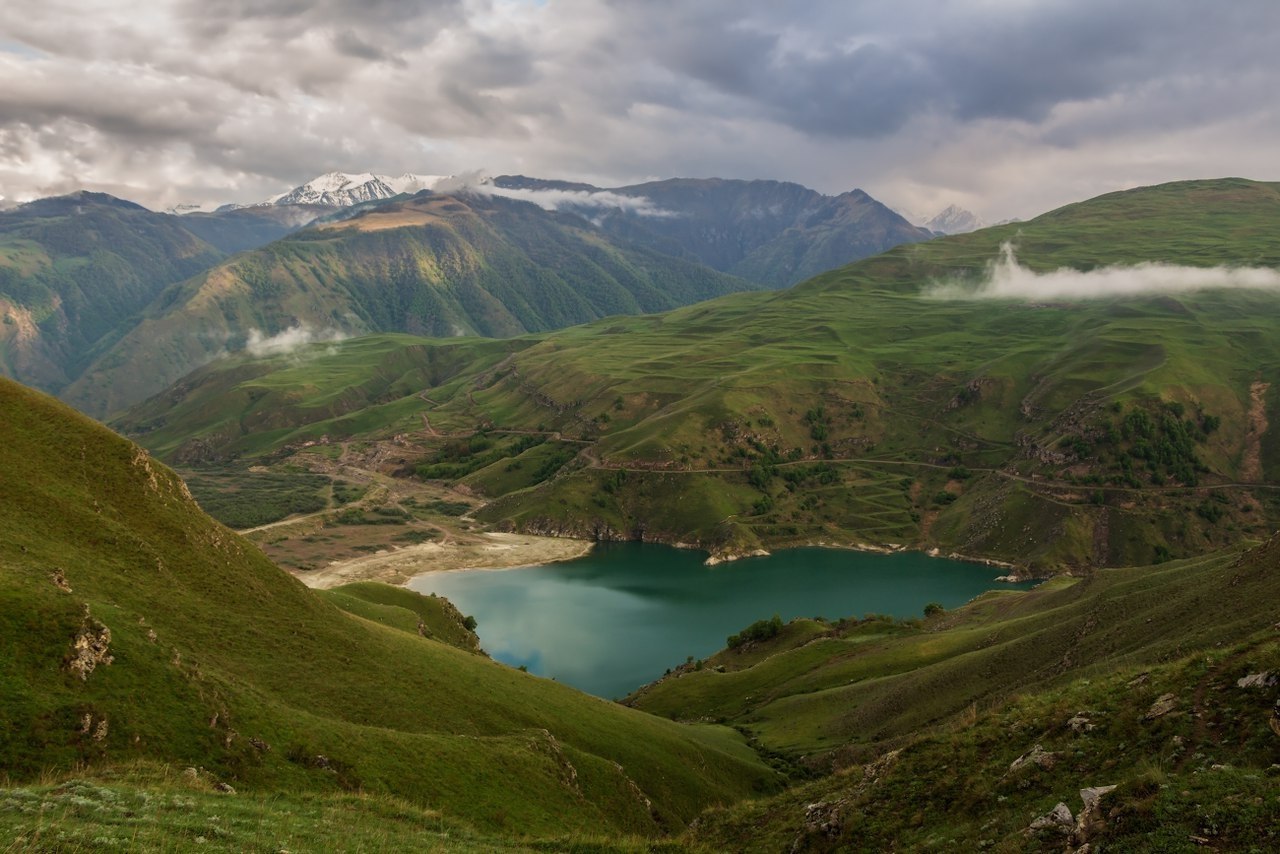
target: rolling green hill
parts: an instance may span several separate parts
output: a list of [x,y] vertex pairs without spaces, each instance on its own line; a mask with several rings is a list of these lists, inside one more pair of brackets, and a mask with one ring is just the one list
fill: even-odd
[[[584,834],[648,836],[677,832],[707,806],[774,789],[776,777],[727,727],[676,725],[499,665],[472,651],[456,612],[413,594],[361,585],[318,596],[268,561],[259,551],[200,512],[179,479],[136,446],[52,400],[5,380],[0,382],[0,508],[0,766],[10,786],[71,769],[109,776],[119,769],[190,766],[206,790],[219,783],[259,802],[277,792],[300,803],[347,793],[393,793],[420,814],[426,807],[475,832],[501,836]],[[6,793],[0,813],[5,823],[26,820]]]
[[[1175,183],[1117,193],[1053,211],[1034,220],[898,248],[778,293],[741,294],[655,316],[614,318],[515,343],[504,354],[481,342],[448,345],[453,372],[411,387],[353,393],[377,407],[338,415],[324,403],[403,357],[394,351],[426,343],[377,339],[293,363],[218,363],[120,422],[121,427],[164,454],[193,436],[222,454],[256,455],[301,440],[404,431],[425,415],[436,433],[524,431],[580,443],[581,453],[536,483],[513,481],[488,446],[471,457],[443,436],[418,435],[439,448],[422,457],[421,472],[438,477],[443,453],[473,488],[493,499],[483,517],[534,532],[695,543],[725,555],[788,543],[901,544],[1009,561],[1036,569],[1144,563],[1212,551],[1247,532],[1266,533],[1280,520],[1276,395],[1268,390],[1280,376],[1280,298],[1273,290],[1208,290],[1107,299],[1002,300],[934,298],[929,293],[940,282],[976,284],[1008,240],[1016,243],[1019,262],[1038,271],[1157,261],[1171,264],[1280,266],[1280,250],[1270,236],[1280,218],[1280,186],[1237,179]],[[272,433],[253,426],[272,417]]]
[[157,391],[217,355],[243,347],[250,329],[273,335],[298,324],[341,333],[398,332],[438,336],[480,335],[502,337],[558,328],[609,315],[658,311],[757,286],[652,250],[611,239],[578,216],[545,211],[532,204],[485,196],[438,196],[427,194],[362,210],[353,217],[311,228],[233,259],[167,291],[150,306],[138,326],[102,355],[63,396],[86,413],[111,414]]
[[[785,626],[776,638],[751,642],[685,667],[628,699],[633,705],[675,718],[729,722],[750,735],[755,745],[811,768],[820,777],[775,796],[704,815],[689,836],[715,850],[753,851],[938,850],[1052,851],[1085,845],[1105,851],[1271,850],[1280,813],[1280,730],[1274,674],[1280,666],[1280,637],[1271,607],[1280,591],[1280,540],[1273,538],[1261,547],[1159,566],[1098,571],[1082,579],[1061,578],[1028,592],[989,593],[957,611],[906,623],[871,616],[831,622],[804,619]],[[1095,810],[1082,810],[1080,789],[1113,786]],[[1063,825],[1033,826],[1060,802],[1073,813]]]

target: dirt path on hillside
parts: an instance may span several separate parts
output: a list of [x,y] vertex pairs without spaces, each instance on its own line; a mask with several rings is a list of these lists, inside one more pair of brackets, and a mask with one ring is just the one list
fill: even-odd
[[1242,481],[1260,482],[1264,479],[1261,458],[1261,438],[1269,426],[1266,415],[1266,394],[1271,384],[1256,380],[1250,387],[1250,406],[1248,418],[1249,423],[1240,473]]
[[317,569],[292,573],[308,586],[323,589],[358,581],[379,581],[392,584],[403,584],[416,575],[432,571],[480,568],[505,569],[567,560],[585,555],[593,547],[590,541],[506,533],[489,532],[462,539],[418,544],[335,562]]

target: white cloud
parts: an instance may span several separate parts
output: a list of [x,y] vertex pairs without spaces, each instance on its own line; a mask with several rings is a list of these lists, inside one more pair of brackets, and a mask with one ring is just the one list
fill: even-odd
[[244,350],[256,358],[279,355],[291,354],[303,347],[313,343],[342,341],[349,336],[339,330],[333,329],[316,330],[307,323],[303,322],[269,337],[259,329],[250,329]]
[[642,216],[655,217],[671,217],[679,214],[657,206],[647,197],[622,194],[607,190],[530,189],[501,187],[493,184],[483,171],[475,171],[448,177],[435,182],[431,188],[433,192],[449,194],[463,192],[498,196],[532,203],[546,210],[606,211],[619,210]]
[[1116,265],[1085,271],[1063,268],[1045,273],[1038,273],[1018,263],[1013,245],[1007,242],[1002,245],[1000,258],[988,263],[984,278],[978,284],[957,281],[937,283],[924,291],[926,298],[952,300],[999,299],[1029,301],[1119,298],[1158,294],[1175,294],[1214,289],[1280,290],[1280,269],[1253,267],[1194,267],[1152,262],[1124,266]]
[[990,221],[1029,214],[1113,189],[1180,178],[1228,175],[1275,179],[1280,121],[1273,94],[1280,66],[1273,35],[1280,27],[1280,5],[1271,0],[1236,0],[1207,11],[1195,0],[1087,0],[1011,4],[969,0],[890,4],[819,0],[799,6],[762,0],[620,3],[603,0],[362,0],[223,0],[153,0],[142,14],[133,0],[5,0],[0,12],[0,192],[18,199],[81,187],[121,194],[158,209],[180,202],[253,201],[329,171],[455,174],[484,163],[504,171],[614,186],[659,177],[777,178],[836,193],[858,186],[904,210],[936,210],[953,200]]

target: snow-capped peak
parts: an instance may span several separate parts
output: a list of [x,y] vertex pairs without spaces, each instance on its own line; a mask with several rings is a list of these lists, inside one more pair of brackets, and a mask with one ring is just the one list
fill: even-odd
[[267,200],[265,204],[281,205],[292,204],[317,204],[344,207],[374,200],[389,198],[402,193],[411,193],[431,188],[441,177],[406,173],[398,177],[378,175],[371,173],[352,173],[331,172],[320,176],[298,187]]
[[928,220],[918,223],[923,227],[932,231],[947,234],[957,234],[971,232],[982,228],[986,225],[981,219],[971,212],[952,204]]

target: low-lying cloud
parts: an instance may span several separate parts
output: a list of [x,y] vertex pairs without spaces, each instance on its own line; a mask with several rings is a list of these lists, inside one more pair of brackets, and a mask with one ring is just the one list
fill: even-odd
[[1031,301],[1116,298],[1156,294],[1173,294],[1212,289],[1237,289],[1280,290],[1280,270],[1267,267],[1196,267],[1149,262],[1126,266],[1116,265],[1081,271],[1065,267],[1051,272],[1038,273],[1018,263],[1013,245],[1007,242],[1001,245],[1001,257],[988,263],[986,273],[980,283],[957,281],[939,282],[924,291],[927,298],[956,300],[985,299],[1002,299]]
[[496,185],[482,172],[469,172],[460,175],[447,177],[435,182],[431,188],[434,193],[469,193],[498,196],[532,203],[544,209],[553,211],[566,210],[577,213],[620,211],[647,217],[667,217],[678,216],[676,212],[656,206],[648,197],[627,195],[609,190],[590,190],[507,188]]
[[307,323],[303,322],[270,336],[257,329],[250,329],[244,349],[252,356],[258,358],[292,353],[305,346],[316,343],[335,342],[347,339],[348,335],[336,329],[316,330]]

